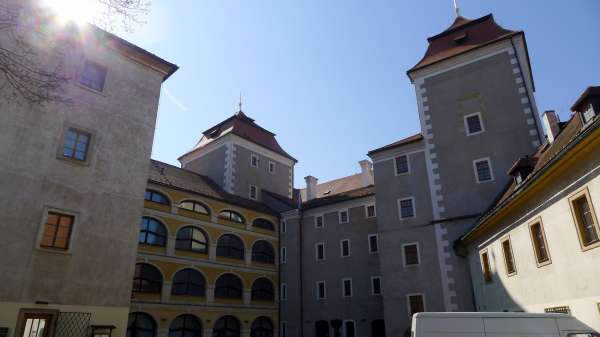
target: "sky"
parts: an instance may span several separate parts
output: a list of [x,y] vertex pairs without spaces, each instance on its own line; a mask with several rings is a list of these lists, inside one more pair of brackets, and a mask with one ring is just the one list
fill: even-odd
[[[203,131],[232,115],[236,109],[241,91],[244,112],[263,127],[275,133],[281,146],[299,161],[295,169],[295,187],[305,187],[303,176],[313,175],[322,182],[360,172],[358,161],[367,158],[367,152],[420,131],[414,88],[405,74],[423,55],[427,47],[426,38],[445,30],[455,19],[452,0],[326,0],[153,0],[150,14],[145,19],[146,23],[132,33],[116,32],[122,37],[177,65],[181,68],[163,84],[159,109],[152,158],[179,166],[177,158],[195,145]],[[458,0],[461,16],[477,18],[492,12],[497,23],[508,29],[525,31],[536,87],[538,110],[556,110],[563,120],[570,116],[569,107],[588,85],[600,85],[600,0],[544,1],[506,0],[502,1]]]

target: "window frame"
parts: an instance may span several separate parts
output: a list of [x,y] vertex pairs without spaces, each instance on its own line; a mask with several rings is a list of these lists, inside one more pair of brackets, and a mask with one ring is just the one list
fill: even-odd
[[[378,234],[376,233],[374,234],[368,234],[368,244],[369,254],[378,254],[379,252],[379,245]],[[371,238],[374,237],[375,237],[376,247],[378,249],[374,250],[372,249]]]
[[[316,229],[321,229],[325,227],[325,218],[323,214],[319,214],[321,215],[315,215],[314,218],[314,224]],[[321,224],[319,227],[318,222],[318,218],[322,219],[321,220]]]
[[267,169],[270,174],[276,174],[276,163],[274,161],[270,160],[269,159]]
[[357,330],[356,321],[354,320],[343,320],[342,329],[341,327],[342,333],[342,337],[349,337],[348,335],[347,328],[347,323],[352,323],[353,329],[353,336],[350,337],[358,337],[357,336]]
[[[232,223],[239,224],[246,224],[246,218],[241,214],[243,213],[230,209],[221,209],[217,214],[217,218],[223,220],[228,221]],[[227,217],[223,217],[222,214],[224,213],[228,213],[229,215],[234,214],[240,217],[241,221],[242,222],[231,220],[231,216]]]
[[283,282],[280,285],[280,293],[279,295],[280,301],[287,301],[287,283]]
[[[103,65],[96,61],[88,58],[84,58],[82,63],[80,67],[80,70],[77,77],[77,84],[82,87],[93,92],[101,94],[106,96],[105,90],[108,77],[108,67]],[[88,63],[104,71],[102,85],[100,89],[93,87],[87,83],[83,83],[84,74]]]
[[[481,112],[477,112],[469,114],[463,116],[463,119],[465,127],[465,132],[467,137],[477,135],[485,132],[485,128],[482,117]],[[467,119],[474,116],[477,116],[481,130],[473,132],[470,131],[469,126]]]
[[[149,246],[162,247],[166,247],[169,235],[168,230],[164,223],[158,219],[154,217],[144,215],[141,219],[139,232],[138,235],[138,244]],[[144,220],[147,219],[149,223],[151,221],[156,221],[162,228],[164,232],[164,235],[159,235],[161,234],[156,232],[148,229],[146,230],[141,229],[141,226]],[[163,238],[164,244],[156,244],[148,243],[147,241],[149,234],[159,238]],[[145,242],[140,242],[139,237],[140,233],[145,233]]]
[[[571,213],[576,230],[581,249],[583,251],[587,251],[595,248],[600,247],[600,226],[592,199],[587,186],[582,189],[576,192],[568,198]],[[593,220],[592,226],[595,231],[598,238],[597,240],[591,242],[586,245],[583,241],[583,224],[581,220],[581,215],[576,207],[575,202],[576,202],[583,198],[587,199],[586,200],[591,214],[592,222]]]
[[[239,261],[245,261],[247,254],[247,248],[243,238],[233,233],[227,232],[221,235],[217,238],[215,246],[216,248],[215,257],[220,258],[224,258]],[[225,237],[230,237],[234,238],[239,241],[236,243],[241,243],[241,247],[234,247],[230,244],[226,245],[220,245],[220,240]],[[219,254],[219,248],[225,249],[229,253],[224,255]],[[239,252],[241,248],[241,257],[236,257],[230,252]]]
[[[250,184],[249,185],[249,196],[248,194],[249,199],[254,200],[258,200],[258,188],[256,185]],[[253,196],[253,192],[254,190],[254,194]]]
[[[201,297],[206,297],[207,293],[207,281],[206,277],[200,270],[190,267],[184,267],[174,272],[171,281],[171,289],[170,294],[173,296],[180,296]],[[189,270],[193,273],[197,273],[201,276],[200,280],[204,283],[201,286],[203,287],[202,292],[203,294],[198,295],[190,294],[190,284],[192,285],[199,286],[199,284],[190,279],[189,274]],[[175,288],[174,286],[176,283],[181,284],[185,284],[185,286],[187,291],[184,293],[175,293]],[[177,282],[175,281],[177,274],[181,273],[186,272],[188,273],[188,278],[183,282]]]
[[264,217],[258,217],[252,220],[252,228],[255,228],[271,232],[275,232],[275,224],[270,220]]
[[[68,126],[65,131],[62,135],[61,142],[61,154],[62,159],[79,163],[84,164],[89,162],[89,158],[92,138],[92,133],[87,130],[78,127],[72,126]],[[69,132],[73,132],[77,135],[74,141],[73,155],[69,156],[65,155],[64,150],[66,146],[66,137]],[[76,158],[75,155],[77,151],[78,140],[80,139],[80,136],[87,136],[87,141],[85,144],[84,155],[83,159]]]
[[[481,157],[483,158],[474,159],[472,162],[475,178],[476,183],[479,184],[487,183],[495,181],[495,180],[492,163],[490,157]],[[479,176],[477,168],[477,163],[481,162],[485,162],[484,161],[488,163],[488,166],[490,174],[490,178],[491,179],[482,181]]]
[[[265,239],[260,238],[256,240],[252,245],[251,250],[251,262],[253,262],[271,265],[275,265],[276,257],[275,249],[272,243]],[[263,250],[261,251],[255,251],[256,246],[260,244],[265,247],[269,247],[272,256],[269,256],[269,254]],[[260,258],[262,256],[265,258]]]
[[[342,258],[346,258],[351,257],[351,249],[350,240],[349,238],[345,238],[345,239],[340,240],[340,257]],[[344,242],[347,242],[348,248],[348,254],[346,255],[344,255]]]
[[[541,217],[538,217],[533,220],[529,222],[528,227],[534,255],[534,259],[538,268],[543,267],[552,263],[552,260],[544,227],[543,222]],[[538,256],[538,249],[539,249],[536,245],[536,240],[533,233],[532,228],[537,224],[539,224],[541,233],[543,238],[546,252],[547,256],[547,260],[540,262]]]
[[[342,278],[342,298],[352,298],[353,296],[353,283],[352,278]],[[350,294],[348,295],[346,295],[346,282],[349,282],[349,286]]]
[[287,231],[287,220],[283,219],[280,222],[280,233],[285,234]]
[[[80,214],[77,212],[69,210],[57,208],[49,206],[45,206],[43,210],[43,214],[39,224],[38,230],[36,238],[35,247],[37,250],[61,254],[72,254],[73,244],[76,240],[79,228],[79,218]],[[62,214],[73,217],[73,221],[72,221],[68,245],[67,249],[62,249],[56,248],[46,247],[41,244],[42,242],[48,218],[49,213],[55,213]]]
[[[415,198],[411,196],[409,197],[401,198],[397,199],[397,203],[399,220],[402,221],[410,219],[415,219],[417,216]],[[403,217],[402,215],[402,211],[401,202],[406,200],[411,200],[413,215],[408,217]]]
[[[325,242],[318,242],[316,243],[315,244],[315,260],[318,262],[327,260],[326,259],[326,249],[325,251],[326,245],[325,247]],[[319,257],[319,246],[322,246],[323,248],[323,256],[320,260]]]
[[[155,294],[161,294],[164,288],[165,278],[163,272],[158,267],[151,263],[140,261],[135,262],[134,276],[133,274],[132,285],[136,282],[139,282],[140,288],[132,287],[132,293]],[[160,276],[160,280],[151,280],[145,277],[144,276],[143,268],[140,269],[140,276],[138,277],[135,271],[138,265],[142,266],[146,266],[157,271],[159,276]],[[142,285],[144,282],[152,284],[158,284],[158,289],[155,291],[142,291]]]
[[[178,228],[175,234],[175,251],[184,251],[197,253],[204,254],[209,254],[210,246],[210,239],[207,232],[203,229],[197,226],[193,225],[185,225]],[[196,249],[192,248],[193,244],[191,243],[195,242],[202,245],[202,242],[198,242],[194,237],[194,231],[200,232],[204,237],[206,241],[204,244],[204,249]],[[180,238],[179,235],[181,231],[188,228],[191,229],[191,238]],[[190,248],[179,248],[177,243],[181,241],[190,242]]]
[[[345,224],[350,223],[350,215],[349,210],[347,207],[346,209],[342,209],[338,211],[338,220],[339,224]],[[345,213],[346,213],[346,221],[342,222],[342,214]]]
[[[326,282],[325,280],[318,280],[320,281],[316,281],[316,296],[317,300],[325,300],[327,299],[327,295]],[[324,285],[323,286],[323,296],[320,296],[320,284]]]
[[[260,159],[258,155],[254,153],[251,153],[250,156],[250,166],[253,167],[258,168],[259,166],[259,159]],[[254,159],[256,159],[256,166],[254,163]]]
[[[511,240],[510,235],[507,235],[500,240],[500,245],[503,255],[504,262],[507,275],[509,277],[513,276],[517,274],[517,270],[515,258]],[[513,271],[511,272],[508,267],[509,266],[504,244],[506,242],[508,242],[508,246],[512,264],[513,268]]]
[[281,246],[280,249],[280,264],[284,264],[287,263],[287,247],[285,246]]
[[[381,276],[373,276],[370,278],[371,282],[371,295],[374,296],[380,296],[382,295],[382,291]],[[375,290],[374,281],[376,280],[378,280],[379,284],[379,291],[380,292],[376,293]]]
[[[409,175],[411,173],[410,160],[409,155],[407,154],[401,154],[393,157],[394,175],[397,176]],[[401,157],[406,157],[407,166],[407,170],[408,171],[399,173],[398,170],[397,159]]]
[[410,298],[416,296],[420,296],[422,300],[422,303],[423,311],[420,312],[427,312],[426,301],[425,293],[407,293],[406,296],[407,306],[409,317],[412,317],[415,313],[412,312]]
[[[403,268],[408,268],[417,267],[421,265],[420,249],[419,242],[411,242],[409,243],[405,243],[401,245],[402,251]],[[417,258],[418,262],[415,264],[407,264],[407,260],[406,249],[409,246],[416,246],[417,252]]]
[[[376,204],[374,203],[370,203],[365,205],[365,218],[369,219],[370,218],[375,218],[377,217]],[[368,212],[369,207],[373,207],[373,215],[371,216],[369,216],[369,210]]]
[[[214,283],[214,298],[216,301],[221,300],[243,300],[244,296],[245,289],[244,280],[238,275],[229,271],[221,273],[215,280]],[[220,279],[224,277],[229,277],[231,276],[236,277],[240,284],[240,290],[239,288],[240,295],[239,297],[235,296],[231,296],[232,285],[227,285],[223,287],[218,287],[217,285]],[[226,294],[222,294],[225,296],[217,296],[217,289],[221,288],[226,288]],[[236,290],[238,289],[233,289]]]
[[[212,213],[209,207],[204,203],[196,200],[190,199],[185,199],[180,201],[177,205],[177,209],[181,209],[190,212],[197,214],[205,215],[210,216]],[[192,208],[191,210],[182,206],[183,203],[190,203],[192,204]],[[196,211],[196,206],[200,206],[200,207],[205,209],[206,213]]]
[[[60,138],[58,142],[59,145],[57,149],[56,158],[72,164],[83,166],[89,166],[93,156],[93,151],[95,144],[95,140],[96,134],[95,130],[94,130],[70,123],[65,123],[62,130],[60,134]],[[64,156],[64,146],[65,138],[70,129],[80,133],[87,134],[89,138],[86,149],[86,156],[85,160],[81,160],[74,158]]]
[[[58,251],[67,252],[71,250],[72,246],[72,235],[74,227],[75,221],[75,215],[65,213],[65,212],[50,210],[45,213],[45,220],[42,226],[41,231],[41,235],[40,240],[38,244],[40,249],[51,251]],[[62,218],[66,218],[70,220],[68,227],[68,231],[65,242],[65,246],[60,246],[56,244],[57,239],[60,226],[60,221]],[[43,244],[46,231],[48,226],[55,226],[54,232],[52,236],[52,245],[47,245]],[[48,221],[51,215],[56,216],[57,218],[57,224],[49,224]]]
[[[172,201],[171,200],[167,195],[167,194],[163,192],[153,188],[146,188],[144,194],[144,201],[147,201],[152,203],[166,206],[170,206],[172,205]],[[146,193],[149,192],[152,194],[156,194],[162,196],[167,202],[168,203],[164,203],[152,200],[152,196],[150,199],[146,199]]]
[[482,275],[484,282],[484,283],[488,283],[492,282],[493,278],[492,274],[492,270],[488,248],[487,248],[480,250],[479,254],[481,267]]
[[[250,289],[251,297],[251,301],[274,302],[276,298],[275,286],[272,280],[264,276],[260,276],[253,281]],[[267,298],[268,297],[259,297],[261,296],[256,297],[255,294],[258,293],[270,293],[265,288],[255,289],[255,287],[259,281],[265,283],[262,281],[267,281],[270,287],[271,296]]]
[[287,321],[283,320],[281,320],[280,323],[279,337],[287,337]]

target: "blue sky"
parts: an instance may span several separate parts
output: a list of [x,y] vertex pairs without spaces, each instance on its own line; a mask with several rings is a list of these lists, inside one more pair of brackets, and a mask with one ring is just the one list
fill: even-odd
[[[304,187],[303,177],[310,174],[324,181],[359,172],[358,161],[364,159],[368,151],[420,131],[414,90],[405,72],[421,58],[427,47],[426,38],[442,31],[455,20],[451,0],[381,0],[377,1],[341,0],[153,0],[152,10],[144,25],[131,34],[123,32],[119,35],[180,66],[180,70],[163,85],[152,158],[178,165],[176,158],[190,149],[198,140],[203,131],[234,113],[240,91],[243,96],[244,112],[262,126],[274,132],[283,148],[300,161],[295,168],[296,187]],[[518,1],[514,0],[492,1],[459,0],[462,16],[476,18],[492,12],[498,24],[510,29],[525,30],[532,64],[539,110],[556,109],[563,119],[568,118],[570,106],[587,85],[600,85],[600,1]]]

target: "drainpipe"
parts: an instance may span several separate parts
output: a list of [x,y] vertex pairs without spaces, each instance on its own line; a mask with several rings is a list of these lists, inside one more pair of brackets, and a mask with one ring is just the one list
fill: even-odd
[[303,220],[303,211],[301,203],[299,206],[299,211],[300,215],[299,220],[299,268],[300,276],[299,274],[300,285],[299,283],[301,301],[300,299],[300,337],[304,337],[304,307],[303,284],[303,226],[302,224]]

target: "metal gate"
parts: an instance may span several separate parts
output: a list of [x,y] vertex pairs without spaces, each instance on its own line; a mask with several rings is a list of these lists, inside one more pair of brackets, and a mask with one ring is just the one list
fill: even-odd
[[87,337],[89,330],[89,326],[91,315],[91,313],[79,312],[60,312],[57,319],[56,323],[56,327],[54,335],[56,337]]

